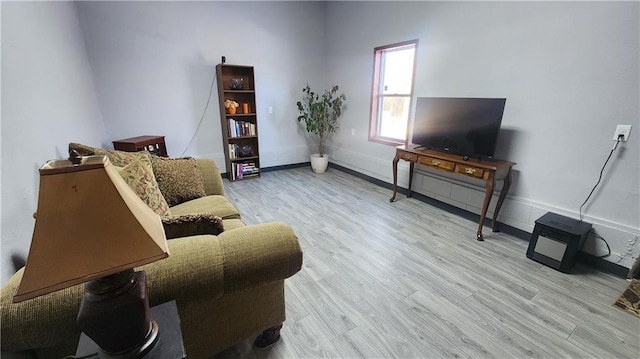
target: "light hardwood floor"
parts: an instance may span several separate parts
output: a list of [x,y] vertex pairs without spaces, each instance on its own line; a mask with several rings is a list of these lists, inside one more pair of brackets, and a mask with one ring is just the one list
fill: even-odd
[[287,280],[285,289],[287,317],[280,342],[266,350],[253,349],[249,340],[218,354],[216,358],[599,358],[640,358],[640,319],[611,305],[627,286],[627,281],[579,265],[575,274],[564,274],[530,260],[525,255],[528,242],[502,233],[493,233],[485,226],[485,242],[475,241],[476,223],[402,195],[393,203],[388,202],[392,191],[332,168],[323,175],[313,174],[309,167],[263,173],[260,179],[225,183],[227,196],[238,207],[246,224],[276,221],[288,223],[295,229],[304,251],[304,263],[301,271]]

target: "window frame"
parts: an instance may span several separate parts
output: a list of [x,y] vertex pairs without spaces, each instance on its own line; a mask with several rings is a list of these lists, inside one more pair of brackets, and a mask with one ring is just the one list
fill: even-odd
[[[414,92],[418,44],[418,39],[414,39],[387,45],[381,46],[374,48],[373,78],[371,96],[369,135],[369,141],[395,146],[402,145],[407,145],[410,131],[410,122],[411,114],[414,97]],[[381,94],[380,85],[382,68],[382,55],[387,51],[394,49],[411,46],[412,44],[414,48],[414,57],[412,73],[411,89],[409,94],[391,94],[387,95]],[[409,97],[409,114],[407,120],[407,128],[404,140],[382,136],[378,134],[379,122],[382,103],[381,100],[385,97]]]

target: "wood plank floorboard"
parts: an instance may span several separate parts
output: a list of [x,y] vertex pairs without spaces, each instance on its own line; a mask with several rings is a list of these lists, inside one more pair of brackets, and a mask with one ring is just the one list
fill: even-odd
[[562,273],[526,258],[527,241],[485,228],[485,243],[474,240],[477,223],[401,194],[394,203],[388,202],[392,191],[332,168],[320,176],[305,167],[263,173],[261,178],[235,182],[225,181],[226,195],[237,206],[246,225],[274,221],[285,222],[293,227],[304,250],[303,269],[285,282],[287,320],[282,329],[282,339],[271,348],[260,350],[252,347],[253,337],[216,355],[217,359],[234,358],[266,359],[271,358],[634,358],[640,353],[640,320],[612,305],[629,282],[578,264],[572,274]]

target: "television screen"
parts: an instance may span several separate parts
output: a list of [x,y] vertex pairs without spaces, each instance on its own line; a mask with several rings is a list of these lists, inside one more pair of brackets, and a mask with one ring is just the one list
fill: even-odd
[[502,98],[451,98],[429,97],[418,97],[416,105],[413,130],[412,143],[425,148],[463,155],[483,157],[493,157],[499,132],[506,99]]

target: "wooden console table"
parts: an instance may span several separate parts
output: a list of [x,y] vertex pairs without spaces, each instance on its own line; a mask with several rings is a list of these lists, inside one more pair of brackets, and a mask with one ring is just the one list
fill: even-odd
[[494,189],[496,180],[503,180],[504,184],[501,190],[492,220],[492,231],[497,232],[497,218],[501,207],[508,192],[511,182],[511,169],[516,163],[512,162],[492,159],[465,159],[466,157],[430,150],[423,150],[412,147],[398,146],[396,149],[396,154],[393,160],[393,194],[389,202],[394,202],[397,192],[397,166],[400,159],[410,162],[410,173],[407,197],[411,197],[411,188],[415,163],[423,165],[443,171],[455,173],[484,180],[485,184],[486,190],[477,232],[477,240],[483,241],[482,228]]

